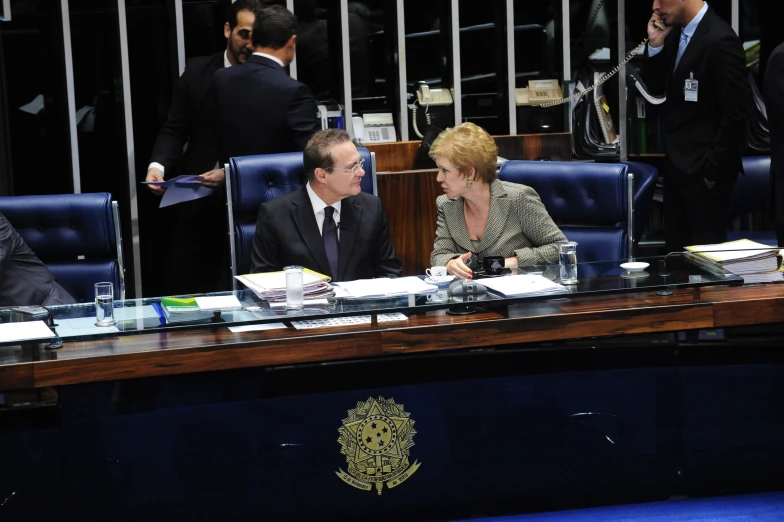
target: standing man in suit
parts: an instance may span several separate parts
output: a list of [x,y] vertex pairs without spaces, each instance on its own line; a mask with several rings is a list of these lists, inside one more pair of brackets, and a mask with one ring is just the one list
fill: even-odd
[[771,208],[774,219],[778,245],[783,245],[784,239],[784,43],[777,46],[769,56],[763,80],[763,94],[767,112],[770,136],[771,166]]
[[[212,76],[219,70],[244,63],[252,52],[251,36],[256,12],[261,6],[260,0],[238,0],[228,7],[224,31],[227,42],[225,50],[211,56],[198,57],[188,60],[185,69],[176,86],[167,120],[159,131],[145,181],[162,181],[166,173],[170,178],[180,174],[201,174],[205,185],[216,186],[223,178],[223,170],[219,168],[219,155],[213,143],[212,119],[206,101]],[[164,288],[168,295],[209,292],[220,290],[222,274],[228,270],[223,261],[228,251],[225,199],[221,190],[210,197],[180,204],[172,209],[176,216],[170,248],[162,265],[166,276]],[[152,193],[161,194],[165,189],[149,184]],[[223,247],[215,247],[218,241]]]
[[299,265],[330,276],[334,282],[379,277],[398,277],[401,273],[401,264],[397,257],[389,232],[387,218],[379,198],[361,191],[360,185],[364,172],[358,151],[344,130],[328,129],[316,133],[309,141],[304,149],[304,166],[307,177],[307,184],[298,190],[265,202],[260,206],[251,256],[251,273],[280,271],[286,265]]
[[[745,129],[747,84],[744,50],[740,41],[730,26],[702,0],[654,0],[652,16],[648,23],[648,58],[645,69],[646,82],[653,93],[666,94],[663,124],[666,157],[664,199],[665,238],[667,251],[681,251],[686,245],[720,243],[727,240],[727,213],[730,196],[738,173],[742,172],[741,153]],[[659,30],[654,24],[666,25],[665,30]]]
[[290,77],[285,69],[293,60],[295,55],[297,20],[293,13],[278,5],[271,5],[257,11],[252,37],[254,51],[242,68],[223,69],[213,76],[217,140],[222,162],[236,156],[302,151],[308,140],[318,129],[316,102],[309,88]]

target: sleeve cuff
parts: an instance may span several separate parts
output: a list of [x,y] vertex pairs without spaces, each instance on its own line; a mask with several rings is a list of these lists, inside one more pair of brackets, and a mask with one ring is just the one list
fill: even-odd
[[159,163],[155,162],[151,162],[148,167],[148,170],[152,168],[156,168],[160,170],[164,175],[165,173],[165,167]]
[[658,47],[652,47],[649,43],[648,45],[648,56],[649,58],[655,56],[661,52],[664,46],[663,45]]

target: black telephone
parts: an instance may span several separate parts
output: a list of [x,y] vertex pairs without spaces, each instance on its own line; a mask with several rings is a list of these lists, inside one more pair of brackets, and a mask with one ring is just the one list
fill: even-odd
[[[637,54],[637,50],[649,42],[650,37],[647,37],[631,51],[627,55],[624,60],[620,63],[611,71],[603,76],[594,84],[589,87],[566,98],[548,103],[544,103],[539,106],[544,108],[568,103],[585,95],[604,83],[621,70]],[[654,25],[657,30],[663,31],[667,28],[661,22],[655,22]]]

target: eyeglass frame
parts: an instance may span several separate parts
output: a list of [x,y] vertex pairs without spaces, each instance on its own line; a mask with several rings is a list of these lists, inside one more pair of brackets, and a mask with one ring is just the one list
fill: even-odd
[[347,172],[351,172],[355,176],[357,168],[364,168],[365,158],[361,158],[355,166],[351,168],[325,167],[320,167],[324,170],[333,170],[338,169]]

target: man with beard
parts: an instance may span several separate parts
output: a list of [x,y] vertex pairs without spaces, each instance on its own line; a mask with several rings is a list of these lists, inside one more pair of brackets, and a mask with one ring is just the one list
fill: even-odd
[[[223,33],[227,39],[226,50],[214,55],[190,59],[176,86],[167,121],[163,124],[156,140],[145,181],[162,181],[166,172],[170,178],[180,174],[200,174],[204,185],[217,186],[216,180],[223,181],[223,171],[220,167],[218,153],[212,141],[212,119],[207,98],[212,76],[219,70],[244,63],[253,51],[251,38],[256,11],[261,8],[260,0],[238,0],[229,6]],[[220,289],[227,268],[223,262],[228,251],[224,193],[217,189],[213,196],[180,204],[175,207],[176,223],[171,234],[170,251],[163,263],[165,274],[164,291],[170,295],[216,291]],[[151,192],[161,194],[165,189],[149,184]]]

